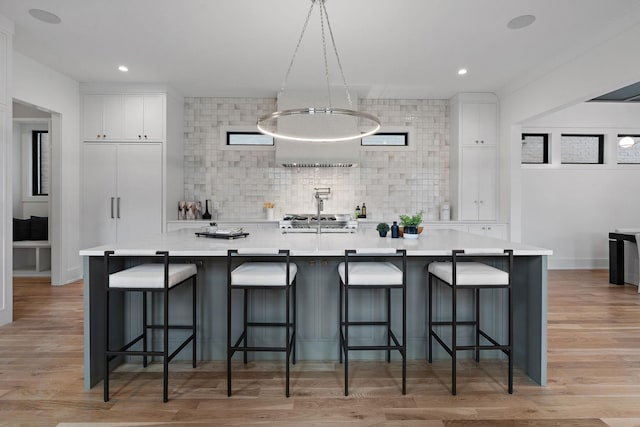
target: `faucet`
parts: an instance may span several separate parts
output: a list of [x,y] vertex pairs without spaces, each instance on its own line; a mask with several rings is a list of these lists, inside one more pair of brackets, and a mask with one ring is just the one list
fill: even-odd
[[316,200],[317,204],[317,233],[320,234],[321,232],[321,223],[320,214],[324,209],[324,200],[327,199],[330,193],[331,189],[327,187],[322,187],[320,188],[314,188],[315,192],[314,196]]

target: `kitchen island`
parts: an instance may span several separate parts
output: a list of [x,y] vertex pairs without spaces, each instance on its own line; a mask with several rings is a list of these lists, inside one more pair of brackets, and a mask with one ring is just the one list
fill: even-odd
[[[298,311],[297,352],[299,360],[338,360],[338,263],[342,261],[345,249],[366,248],[403,248],[407,250],[407,351],[409,359],[423,359],[426,353],[427,335],[425,325],[428,305],[426,287],[426,267],[429,262],[449,259],[452,249],[475,248],[509,248],[514,250],[513,292],[514,300],[514,365],[540,385],[546,385],[547,317],[547,258],[552,251],[523,244],[510,242],[453,230],[425,230],[417,240],[381,238],[373,231],[360,230],[354,233],[284,234],[278,229],[248,229],[249,237],[231,240],[196,237],[192,228],[162,234],[150,239],[106,245],[80,251],[84,258],[85,388],[91,388],[103,378],[103,255],[104,250],[123,249],[167,250],[176,259],[199,262],[198,297],[198,359],[203,360],[224,360],[226,355],[226,257],[228,248],[277,248],[290,250],[292,259],[298,266]],[[504,295],[497,290],[480,300],[484,307],[481,323],[498,337],[506,337]],[[382,293],[369,292],[359,299],[359,306],[349,307],[355,317],[368,318],[373,313],[382,313]],[[127,326],[118,332],[125,338],[133,335],[135,328],[127,329],[139,321],[136,299],[112,304],[112,309],[124,312]],[[259,317],[272,316],[273,312],[280,312],[282,301],[265,292],[264,297],[252,301],[252,311]],[[372,327],[353,334],[353,341],[382,337],[383,331]],[[257,342],[271,342],[280,332],[266,329],[252,337]],[[448,316],[449,304],[439,297],[435,315],[442,318]],[[461,315],[471,314],[471,296],[458,304]],[[361,359],[382,359],[383,352],[362,352]],[[434,358],[448,357],[439,347],[434,346]],[[186,306],[178,293],[172,302],[176,307]],[[185,308],[183,317],[188,318],[190,309]],[[231,303],[241,305],[240,296]],[[175,318],[180,321],[180,307]],[[392,322],[397,324],[401,319],[392,318]],[[255,357],[271,357],[267,353]]]

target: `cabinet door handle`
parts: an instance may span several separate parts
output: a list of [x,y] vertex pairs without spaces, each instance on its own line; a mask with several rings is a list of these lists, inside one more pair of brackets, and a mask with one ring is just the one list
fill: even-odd
[[147,139],[147,135],[144,135],[144,138]]
[[106,138],[108,136],[105,134],[103,134],[103,138]]
[[114,197],[111,197],[111,217],[113,220],[114,216]]
[[117,197],[117,217],[119,220],[120,216],[120,197]]
[[97,134],[97,138],[100,138],[102,136],[99,134]]
[[137,136],[139,137],[137,138],[142,139],[142,136],[140,135]]

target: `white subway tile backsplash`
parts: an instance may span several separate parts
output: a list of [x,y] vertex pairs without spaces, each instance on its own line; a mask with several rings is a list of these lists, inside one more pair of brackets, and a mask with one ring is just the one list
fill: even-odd
[[276,166],[274,150],[226,150],[220,140],[220,126],[246,126],[251,129],[259,116],[276,109],[276,99],[246,98],[218,98],[193,97],[185,98],[184,133],[185,200],[200,200],[211,199],[219,218],[265,218],[263,202],[274,202],[276,217],[288,212],[315,212],[314,187],[331,187],[331,197],[325,203],[325,212],[341,213],[354,211],[356,205],[366,203],[369,218],[391,221],[403,213],[437,211],[440,205],[449,199],[449,112],[447,100],[381,100],[359,99],[359,110],[377,115],[385,127],[412,126],[410,145],[415,143],[415,150],[399,151],[362,151],[359,167],[347,169],[339,168],[313,168],[287,169]]

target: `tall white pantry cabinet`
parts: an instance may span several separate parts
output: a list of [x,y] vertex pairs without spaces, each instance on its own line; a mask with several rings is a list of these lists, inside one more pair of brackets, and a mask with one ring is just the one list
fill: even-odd
[[498,169],[497,150],[497,137],[498,101],[494,94],[480,93],[465,93],[456,95],[451,101],[451,200],[453,207],[453,219],[465,221],[484,221],[491,222],[497,220]]
[[[167,220],[174,219],[169,212],[169,206],[177,205],[183,184],[181,167],[171,169],[182,156],[181,126],[182,122],[182,99],[173,103],[179,107],[171,113],[168,93],[140,93],[128,92],[121,90],[114,93],[91,91],[82,95],[82,180],[81,243],[83,247],[91,247],[109,243],[138,239],[161,233]],[[170,212],[177,212],[177,207]]]

